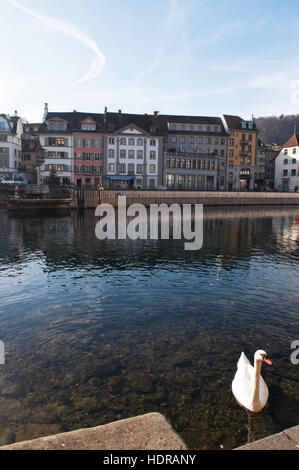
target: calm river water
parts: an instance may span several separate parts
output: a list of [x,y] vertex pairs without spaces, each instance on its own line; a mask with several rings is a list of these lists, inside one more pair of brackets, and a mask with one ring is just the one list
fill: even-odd
[[[154,411],[163,413],[185,440],[190,449],[230,449],[247,442],[248,438],[257,439],[299,423],[299,394],[298,381],[299,367],[290,362],[291,342],[299,339],[299,208],[268,208],[253,209],[205,209],[204,246],[199,252],[184,251],[184,241],[99,241],[95,236],[95,220],[93,211],[52,218],[14,217],[0,211],[0,338],[6,345],[6,364],[0,366],[0,445],[106,423]],[[241,350],[252,362],[254,353],[259,348],[265,349],[275,364],[271,367],[264,364],[262,374],[269,387],[270,397],[267,407],[252,420],[249,430],[247,413],[237,405],[231,393],[231,384]]]

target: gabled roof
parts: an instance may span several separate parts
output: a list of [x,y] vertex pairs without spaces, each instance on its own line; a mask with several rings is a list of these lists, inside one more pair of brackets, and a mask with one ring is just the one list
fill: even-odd
[[243,131],[247,130],[254,131],[258,131],[256,124],[253,119],[253,122],[252,120],[253,125],[253,129],[244,129],[242,126],[242,122],[247,122],[249,121],[245,120],[238,116],[232,115],[223,115],[223,117],[227,125],[228,129],[235,130],[239,130]]
[[128,114],[120,112],[117,113],[107,112],[105,116],[106,116],[106,130],[113,133],[130,126],[135,125],[137,129],[142,130],[151,135],[161,136],[164,135],[161,126],[161,122],[158,116],[145,114]]
[[[49,112],[47,115],[46,121],[57,118],[67,122],[68,124],[66,133],[79,132],[86,132],[81,129],[81,125],[84,120],[88,118],[92,119],[96,124],[96,131],[88,131],[88,133],[99,132],[104,132],[104,121],[103,114],[91,113],[86,113],[74,111],[72,112],[57,112],[59,113]],[[47,133],[48,131],[46,122],[41,125],[41,133]],[[59,132],[56,131],[54,132],[59,133]]]
[[299,146],[299,135],[297,134],[293,134],[288,140],[285,144],[282,145],[282,148],[294,147]]

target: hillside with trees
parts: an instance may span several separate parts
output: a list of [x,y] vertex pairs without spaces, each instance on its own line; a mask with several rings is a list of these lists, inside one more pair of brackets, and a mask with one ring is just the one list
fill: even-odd
[[297,134],[299,134],[299,115],[283,115],[279,116],[260,117],[255,119],[257,126],[261,133],[260,135],[263,141],[267,144],[272,144],[283,145],[294,133],[295,125],[296,123]]

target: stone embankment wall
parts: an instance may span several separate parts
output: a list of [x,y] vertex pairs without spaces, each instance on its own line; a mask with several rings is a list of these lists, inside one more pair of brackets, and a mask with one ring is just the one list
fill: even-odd
[[117,206],[118,196],[126,196],[127,205],[135,203],[140,203],[147,206],[151,204],[160,204],[164,203],[168,205],[175,203],[180,204],[202,204],[205,206],[241,206],[245,205],[249,206],[260,205],[299,205],[299,193],[259,192],[229,192],[189,191],[112,191],[106,190],[100,192],[100,199],[101,203],[109,203],[115,207]]

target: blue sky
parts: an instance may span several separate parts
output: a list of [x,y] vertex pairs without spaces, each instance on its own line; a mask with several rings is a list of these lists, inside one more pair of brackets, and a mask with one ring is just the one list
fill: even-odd
[[1,0],[0,111],[12,113],[16,108],[20,115],[32,122],[41,121],[44,103],[49,102],[49,111],[70,111],[103,112],[105,105],[110,110],[137,113],[150,113],[157,109],[162,113],[200,115],[238,114],[244,117],[278,114],[299,113],[299,2],[295,0],[251,0],[247,2],[235,0],[92,0],[85,2],[74,0]]

